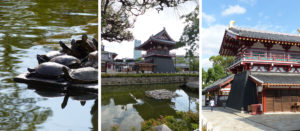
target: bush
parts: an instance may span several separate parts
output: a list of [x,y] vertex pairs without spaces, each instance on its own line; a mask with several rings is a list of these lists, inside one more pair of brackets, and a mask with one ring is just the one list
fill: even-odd
[[102,79],[103,78],[114,77],[154,77],[169,76],[188,76],[195,77],[199,77],[199,74],[191,74],[179,73],[181,74],[173,73],[153,73],[151,74],[101,74]]
[[199,117],[198,112],[196,113],[190,111],[188,112],[178,112],[176,113],[178,117],[178,118],[173,117],[175,116],[165,116],[167,117],[160,116],[157,120],[151,119],[143,122],[142,125],[142,131],[150,131],[154,130],[154,127],[157,126],[164,124],[165,124],[171,129],[174,131],[187,131],[194,130],[199,128]]

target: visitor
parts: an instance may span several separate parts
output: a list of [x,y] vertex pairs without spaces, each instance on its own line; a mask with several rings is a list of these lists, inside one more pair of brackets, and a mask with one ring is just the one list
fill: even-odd
[[215,102],[214,102],[213,98],[212,98],[209,103],[211,108],[211,111],[213,111],[213,107],[215,106]]

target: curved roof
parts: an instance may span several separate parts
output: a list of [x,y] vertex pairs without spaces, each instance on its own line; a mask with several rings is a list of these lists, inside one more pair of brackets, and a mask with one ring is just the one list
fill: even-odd
[[164,29],[155,35],[153,37],[153,35],[149,37],[150,38],[141,45],[135,48],[135,49],[140,50],[146,49],[145,48],[145,47],[153,42],[153,43],[157,43],[171,46],[175,46],[176,42],[171,38],[165,29],[164,27]]
[[230,74],[232,75],[229,75],[220,79],[208,86],[203,89],[202,92],[207,92],[208,90],[217,89],[215,88],[220,88],[220,87],[223,83],[230,82],[228,81],[233,80],[234,76],[234,74]]
[[233,34],[237,36],[241,36],[255,38],[271,40],[279,41],[294,42],[300,42],[300,37],[299,35],[284,33],[277,32],[265,31],[258,30],[254,29],[250,29],[238,27],[232,27],[228,29],[226,29],[228,32]]

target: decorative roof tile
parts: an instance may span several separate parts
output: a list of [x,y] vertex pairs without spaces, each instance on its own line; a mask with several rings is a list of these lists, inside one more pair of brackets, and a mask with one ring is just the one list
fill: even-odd
[[300,42],[300,37],[299,35],[283,33],[267,31],[256,30],[254,29],[250,29],[238,27],[232,27],[228,29],[225,29],[230,33],[234,34],[238,36],[248,37],[253,38],[265,39],[270,40],[280,41],[293,42]]

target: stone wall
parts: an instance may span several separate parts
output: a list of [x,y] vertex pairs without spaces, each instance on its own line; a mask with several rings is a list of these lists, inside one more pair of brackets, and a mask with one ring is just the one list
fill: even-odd
[[198,81],[199,77],[180,76],[163,76],[159,77],[157,76],[155,77],[109,77],[101,78],[101,85],[131,85],[148,84],[154,84],[171,83],[184,83],[192,81]]

